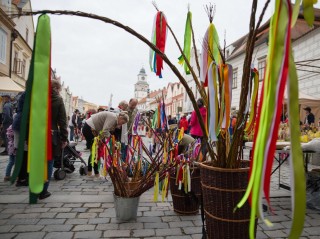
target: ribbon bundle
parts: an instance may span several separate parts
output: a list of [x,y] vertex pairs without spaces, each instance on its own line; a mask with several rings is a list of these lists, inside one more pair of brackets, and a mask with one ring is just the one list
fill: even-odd
[[[167,21],[165,15],[160,11],[158,11],[155,17],[154,22],[152,33],[152,37],[151,42],[164,54],[167,35]],[[159,75],[159,78],[162,78],[163,60],[160,56],[151,49],[150,48],[149,60],[151,71],[155,72],[158,77]]]
[[210,24],[205,34],[202,45],[201,69],[200,74],[200,79],[204,85],[205,86],[209,85],[208,84],[208,69],[213,61],[214,61],[216,65],[220,65],[222,62],[222,60],[219,49],[220,48],[219,43],[219,38],[217,32],[213,23],[210,23]]
[[241,207],[248,198],[251,192],[252,198],[252,205],[250,225],[250,238],[254,238],[255,222],[256,215],[260,217],[268,226],[272,225],[270,221],[266,219],[263,214],[262,203],[262,188],[269,206],[270,204],[270,179],[280,119],[282,102],[286,83],[288,78],[289,109],[289,113],[291,141],[291,150],[290,163],[292,167],[292,178],[293,210],[293,222],[289,238],[298,238],[302,231],[304,223],[305,209],[306,202],[305,195],[305,178],[303,170],[302,153],[299,138],[299,126],[298,91],[298,86],[296,70],[292,55],[291,42],[291,27],[292,11],[290,1],[286,0],[276,0],[275,12],[271,20],[270,27],[269,46],[267,68],[264,82],[263,82],[261,99],[259,106],[257,120],[255,127],[254,147],[253,152],[254,156],[251,167],[251,174],[249,184],[244,198],[240,201],[237,207]]
[[209,107],[208,122],[209,136],[212,141],[218,141],[217,137],[221,131],[226,132],[230,124],[230,116],[232,96],[232,66],[227,64],[222,64],[218,66],[212,61],[209,67],[207,77],[208,75],[208,85]]
[[[189,62],[190,62],[191,48],[191,41],[192,31],[191,27],[192,13],[189,11],[188,11],[185,28],[184,41],[184,45],[183,52]],[[179,60],[179,64],[183,65],[184,63],[184,69],[186,74],[190,74],[190,71],[182,55],[178,58]]]

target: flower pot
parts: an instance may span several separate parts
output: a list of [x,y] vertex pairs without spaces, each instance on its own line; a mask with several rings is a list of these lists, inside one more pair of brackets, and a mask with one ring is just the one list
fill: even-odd
[[207,162],[200,164],[200,170],[203,198],[206,227],[208,238],[221,238],[225,239],[230,238],[245,239],[249,238],[250,208],[248,201],[242,208],[238,209],[234,212],[234,209],[239,201],[241,200],[247,188],[249,176],[248,177],[249,167],[245,168],[231,169],[213,167]]
[[184,189],[179,190],[177,185],[176,184],[176,174],[175,172],[170,175],[170,187],[173,203],[173,205],[174,211],[180,214],[190,215],[199,213],[199,206],[201,198],[200,171],[201,170],[197,167],[191,169],[191,192],[187,193],[185,193]]
[[120,197],[114,194],[114,203],[116,215],[116,219],[120,222],[124,222],[134,220],[136,219],[137,215],[138,208],[139,202],[140,197],[134,197],[130,198]]

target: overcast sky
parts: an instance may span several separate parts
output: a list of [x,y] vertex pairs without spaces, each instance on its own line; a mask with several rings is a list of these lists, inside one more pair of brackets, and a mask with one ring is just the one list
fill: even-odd
[[[163,78],[159,79],[150,70],[148,59],[149,55],[149,50],[148,46],[120,28],[95,20],[73,16],[56,16],[50,15],[52,36],[52,67],[62,79],[70,88],[73,95],[78,95],[87,101],[101,105],[108,105],[110,94],[113,94],[113,106],[117,106],[118,102],[122,100],[128,100],[134,96],[134,85],[137,80],[137,75],[142,66],[146,69],[151,91],[167,86],[168,82],[176,82],[177,79],[168,66],[164,64]],[[151,0],[37,0],[31,0],[33,10],[77,10],[92,13],[110,18],[129,26],[150,40],[154,17],[156,13]],[[214,22],[222,44],[225,31],[227,46],[247,33],[252,0],[217,0],[211,3],[216,3],[216,11]],[[157,4],[160,10],[164,12],[171,27],[174,31],[180,43],[183,44],[183,37],[188,3],[190,3],[190,9],[193,15],[193,25],[198,49],[209,22],[203,6],[210,1],[198,0],[157,0]],[[169,33],[165,52],[171,61],[183,70],[177,63],[177,59],[180,55],[172,37]],[[263,23],[269,18],[275,1],[271,1]],[[259,15],[265,1],[259,1]],[[36,26],[37,15],[34,19]]]

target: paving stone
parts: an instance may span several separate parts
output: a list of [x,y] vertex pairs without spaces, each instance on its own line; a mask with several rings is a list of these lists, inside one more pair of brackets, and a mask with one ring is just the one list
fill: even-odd
[[136,237],[140,238],[143,237],[155,236],[155,230],[153,229],[141,229],[139,230],[133,230],[133,236]]
[[35,208],[25,209],[24,213],[43,213],[49,211],[49,208],[45,208],[41,207],[39,208]]
[[201,234],[193,234],[195,235],[191,235],[192,239],[202,239],[203,237],[203,235]]
[[16,214],[11,217],[11,219],[24,219],[35,218],[39,218],[40,214],[41,213],[31,213],[27,214],[27,213],[25,214]]
[[79,213],[78,218],[96,218],[97,217],[97,213]]
[[104,237],[111,238],[116,237],[120,238],[118,237],[129,237],[130,235],[130,230],[106,230],[104,233]]
[[[14,226],[15,225],[3,225],[1,226],[0,227],[0,233],[6,233],[10,231]],[[0,236],[1,238],[1,234]]]
[[82,213],[87,212],[88,209],[86,208],[74,208],[70,211],[73,212],[78,212]]
[[72,218],[75,218],[77,214],[78,213],[58,213],[56,217],[57,218],[70,218],[68,219]]
[[93,231],[95,229],[96,225],[77,225],[71,230],[74,231]]
[[184,228],[182,227],[194,227],[194,224],[190,221],[185,221],[181,222],[169,222],[170,229],[171,228],[180,227]]
[[273,226],[271,227],[266,226],[268,225],[263,224],[259,224],[260,227],[261,225],[262,230],[268,231],[272,231],[281,229],[285,229],[285,227],[280,223],[273,223]]
[[259,239],[265,239],[269,238],[265,233],[261,231],[257,231],[256,234],[256,238]]
[[74,234],[74,232],[49,232],[45,237],[44,239],[59,239],[57,238],[61,239],[59,238],[64,239],[72,239]]
[[88,213],[101,213],[105,210],[102,208],[90,208],[88,211]]
[[23,214],[23,213],[25,209],[23,208],[9,208],[4,210],[0,213],[3,214]]
[[36,232],[41,230],[45,227],[41,225],[19,225],[15,226],[12,230],[11,228],[11,232]]
[[86,224],[88,223],[88,219],[69,219],[64,223],[67,224],[75,224],[73,225],[82,224]]
[[143,223],[139,222],[132,223],[128,222],[130,223],[122,223],[119,225],[119,229],[121,230],[130,229],[128,230],[133,229],[143,229]]
[[143,214],[143,216],[148,216],[152,217],[159,216],[164,216],[164,212],[162,211],[144,211]]
[[276,231],[265,231],[264,233],[270,238],[283,237],[287,237],[287,236],[283,231],[279,230],[274,230]]
[[19,233],[17,237],[14,238],[16,239],[40,239],[44,238],[45,234],[45,232],[33,232],[31,233]]
[[52,232],[61,232],[70,231],[73,226],[74,225],[46,225],[44,229],[43,230],[43,231]]
[[169,230],[167,229],[156,229],[156,236],[175,236],[182,235],[182,232],[180,228],[174,228]]
[[12,216],[12,214],[10,213],[2,213],[1,211],[0,215],[0,219],[6,219]]
[[275,223],[273,222],[278,222],[289,221],[289,218],[288,217],[283,215],[278,215],[280,216],[269,216],[268,218],[271,222]]
[[311,236],[314,236],[318,235],[319,237],[320,233],[320,227],[311,227],[309,228],[305,228],[304,231]]
[[7,222],[8,225],[26,225],[37,224],[37,223],[40,219],[31,218],[30,220],[30,218],[28,219],[24,218],[26,219],[9,219]]
[[165,228],[169,228],[169,227],[168,223],[163,223],[160,222],[156,223],[144,223],[144,228],[149,229],[158,229]]
[[55,212],[59,213],[64,212],[69,212],[73,209],[71,208],[67,208],[62,207],[58,208],[51,208],[49,212]]
[[108,224],[98,224],[96,228],[96,230],[102,230],[100,231],[111,230],[115,230],[119,228],[119,224],[114,223],[110,223]]
[[6,234],[1,234],[0,237],[1,235],[1,239],[11,239],[18,235],[17,233],[4,233]]
[[88,224],[101,224],[108,223],[110,222],[110,218],[92,218],[91,220],[90,218]]
[[188,235],[183,235],[185,236],[167,236],[166,239],[192,239],[192,237]]
[[101,208],[113,208],[114,207],[114,203],[102,203],[101,206]]
[[150,207],[138,207],[138,211],[149,211],[150,209]]
[[189,215],[185,215],[187,216],[180,216],[181,220],[184,221],[201,220],[201,215],[193,215],[195,216]]
[[42,219],[36,224],[41,225],[57,225],[64,224],[66,220],[67,219]]
[[40,218],[53,218],[58,214],[56,213],[51,213],[47,212],[45,213],[41,213],[39,217]]
[[189,235],[200,233],[202,232],[202,228],[200,227],[195,227],[189,226],[191,227],[185,227],[182,229],[184,232],[184,233]]
[[63,205],[63,207],[72,208],[78,208],[82,207],[82,203],[67,203]]
[[63,203],[46,203],[45,206],[47,208],[61,208],[63,205]]
[[75,239],[82,238],[94,238],[92,239],[100,238],[102,234],[102,232],[100,231],[85,231],[83,232],[76,232],[74,236]]
[[156,222],[161,222],[161,217],[145,217],[141,216],[143,217],[137,217],[137,222],[151,222],[149,223]]
[[162,216],[162,221],[165,222],[182,221],[181,220],[179,216],[164,216],[163,218]]
[[86,203],[82,206],[84,207],[91,208],[100,208],[101,204],[102,203]]

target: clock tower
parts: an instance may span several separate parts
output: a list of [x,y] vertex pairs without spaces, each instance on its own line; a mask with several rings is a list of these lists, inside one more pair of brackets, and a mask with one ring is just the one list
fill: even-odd
[[139,102],[142,98],[147,97],[149,90],[149,85],[146,79],[147,79],[147,75],[144,68],[142,67],[138,75],[137,76],[137,82],[134,86],[134,98],[136,98]]

